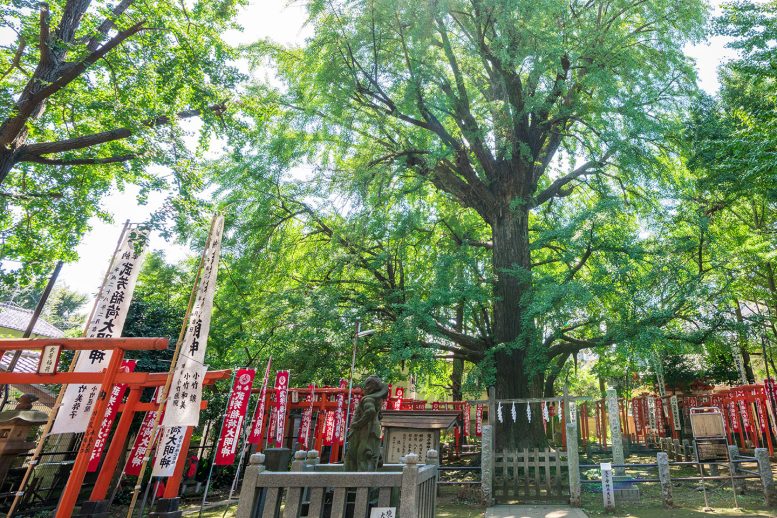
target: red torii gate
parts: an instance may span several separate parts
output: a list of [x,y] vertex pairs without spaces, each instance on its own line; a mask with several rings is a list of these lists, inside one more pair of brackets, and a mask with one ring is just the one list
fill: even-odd
[[[138,380],[128,383],[129,392],[126,401],[119,406],[120,416],[94,486],[88,502],[99,502],[105,500],[109,488],[128,435],[135,413],[161,410],[162,404],[155,402],[139,402],[143,389],[164,386],[168,373],[133,373]],[[185,461],[194,427],[188,427],[182,445],[173,475],[166,481],[163,498],[177,498],[182,478]],[[217,381],[227,379],[231,376],[231,370],[207,371],[203,385],[211,385]],[[207,408],[208,401],[202,400],[201,409]]]
[[[77,501],[98,431],[106,411],[108,398],[114,384],[137,382],[145,373],[128,373],[119,371],[125,351],[140,350],[167,350],[168,342],[167,338],[58,338],[56,339],[0,339],[0,352],[28,349],[42,350],[48,346],[59,346],[58,357],[62,350],[113,350],[109,364],[103,371],[91,373],[77,372],[57,372],[49,374],[9,372],[0,372],[0,384],[16,385],[27,384],[100,384],[101,388],[67,483],[64,489],[54,518],[70,518]],[[21,494],[17,494],[7,516],[11,518],[18,504]],[[21,484],[22,491],[29,480],[33,466],[26,473]],[[48,425],[41,439],[42,442],[49,430]]]
[[[345,398],[342,409],[345,414],[348,410],[348,388],[326,386],[313,388],[314,396],[313,402],[305,400],[312,390],[308,387],[289,387],[288,392],[290,397],[287,406],[284,440],[295,435],[291,413],[292,410],[306,410],[312,408],[313,416],[316,420],[316,426],[311,428],[310,433],[311,448],[321,452],[324,441],[324,431],[323,426],[325,422],[321,417],[337,409],[337,396],[342,394]],[[387,409],[411,410],[456,411],[460,413],[463,419],[466,401],[442,402],[429,402],[425,400],[417,400],[409,398],[398,398],[394,394],[386,399],[386,405]],[[263,451],[269,430],[270,416],[274,412],[275,396],[273,388],[269,385],[265,398],[265,410],[263,436],[255,451]],[[342,439],[333,441],[329,458],[329,462],[336,462],[340,459]],[[352,396],[360,396],[364,393],[361,387],[353,387],[351,391]],[[351,401],[350,416],[355,412],[354,401]],[[252,394],[258,394],[262,391],[258,388],[252,388]]]

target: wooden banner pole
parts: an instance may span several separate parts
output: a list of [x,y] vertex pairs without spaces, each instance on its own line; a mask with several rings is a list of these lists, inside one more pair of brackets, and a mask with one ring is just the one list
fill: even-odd
[[[200,260],[190,296],[189,302],[187,308],[171,362],[165,384],[160,392],[159,407],[155,414],[152,429],[151,438],[149,444],[154,444],[158,432],[162,411],[167,399],[167,395],[171,385],[181,347],[189,321],[194,302],[196,298],[200,280],[207,252],[210,248],[213,230],[219,215],[214,214],[203,251]],[[144,456],[143,462],[136,483],[133,489],[133,493],[126,517],[131,518],[135,508],[142,485],[142,481],[150,459],[153,451],[150,447]]]

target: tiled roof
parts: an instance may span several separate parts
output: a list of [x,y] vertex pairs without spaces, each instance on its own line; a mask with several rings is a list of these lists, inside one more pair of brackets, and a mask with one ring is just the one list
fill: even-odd
[[[34,311],[22,308],[11,303],[0,303],[0,327],[12,329],[20,331],[25,331]],[[39,317],[33,329],[33,334],[44,337],[59,338],[64,336],[64,333],[58,328]]]
[[[32,373],[36,373],[40,358],[40,351],[36,350],[23,350],[14,368],[14,372]],[[11,360],[13,357],[15,351],[7,351],[0,359],[0,371],[7,371]]]

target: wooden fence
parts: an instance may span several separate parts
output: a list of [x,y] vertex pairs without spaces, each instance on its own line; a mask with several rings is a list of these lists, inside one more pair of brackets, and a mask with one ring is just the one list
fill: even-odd
[[524,449],[522,450],[496,450],[494,456],[494,470],[493,495],[497,502],[506,503],[516,500],[554,500],[565,501],[569,499],[568,486],[568,469],[566,452],[550,449],[541,450],[537,449]]
[[367,518],[372,507],[397,507],[399,518],[434,518],[436,507],[436,486],[438,471],[438,459],[436,450],[430,450],[427,454],[430,464],[418,464],[418,455],[410,453],[404,459],[404,464],[384,465],[378,472],[344,472],[342,465],[329,464],[323,465],[318,463],[317,455],[296,455],[290,472],[271,472],[265,470],[263,453],[251,455],[251,463],[247,469],[241,491],[237,518]]

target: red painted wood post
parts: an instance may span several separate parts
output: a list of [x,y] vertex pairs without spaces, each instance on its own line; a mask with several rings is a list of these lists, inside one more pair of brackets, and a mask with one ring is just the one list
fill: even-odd
[[113,350],[109,364],[104,373],[104,377],[94,409],[85,432],[75,461],[55,514],[55,518],[70,518],[75,507],[88,466],[90,456],[95,444],[96,436],[106,411],[110,392],[124,356],[124,351],[118,348]]
[[125,445],[127,436],[135,413],[135,407],[139,400],[143,390],[143,387],[133,387],[130,391],[124,406],[122,413],[112,437],[111,442],[99,471],[98,476],[89,499],[93,501],[101,500],[105,499],[117,466],[120,457]]

